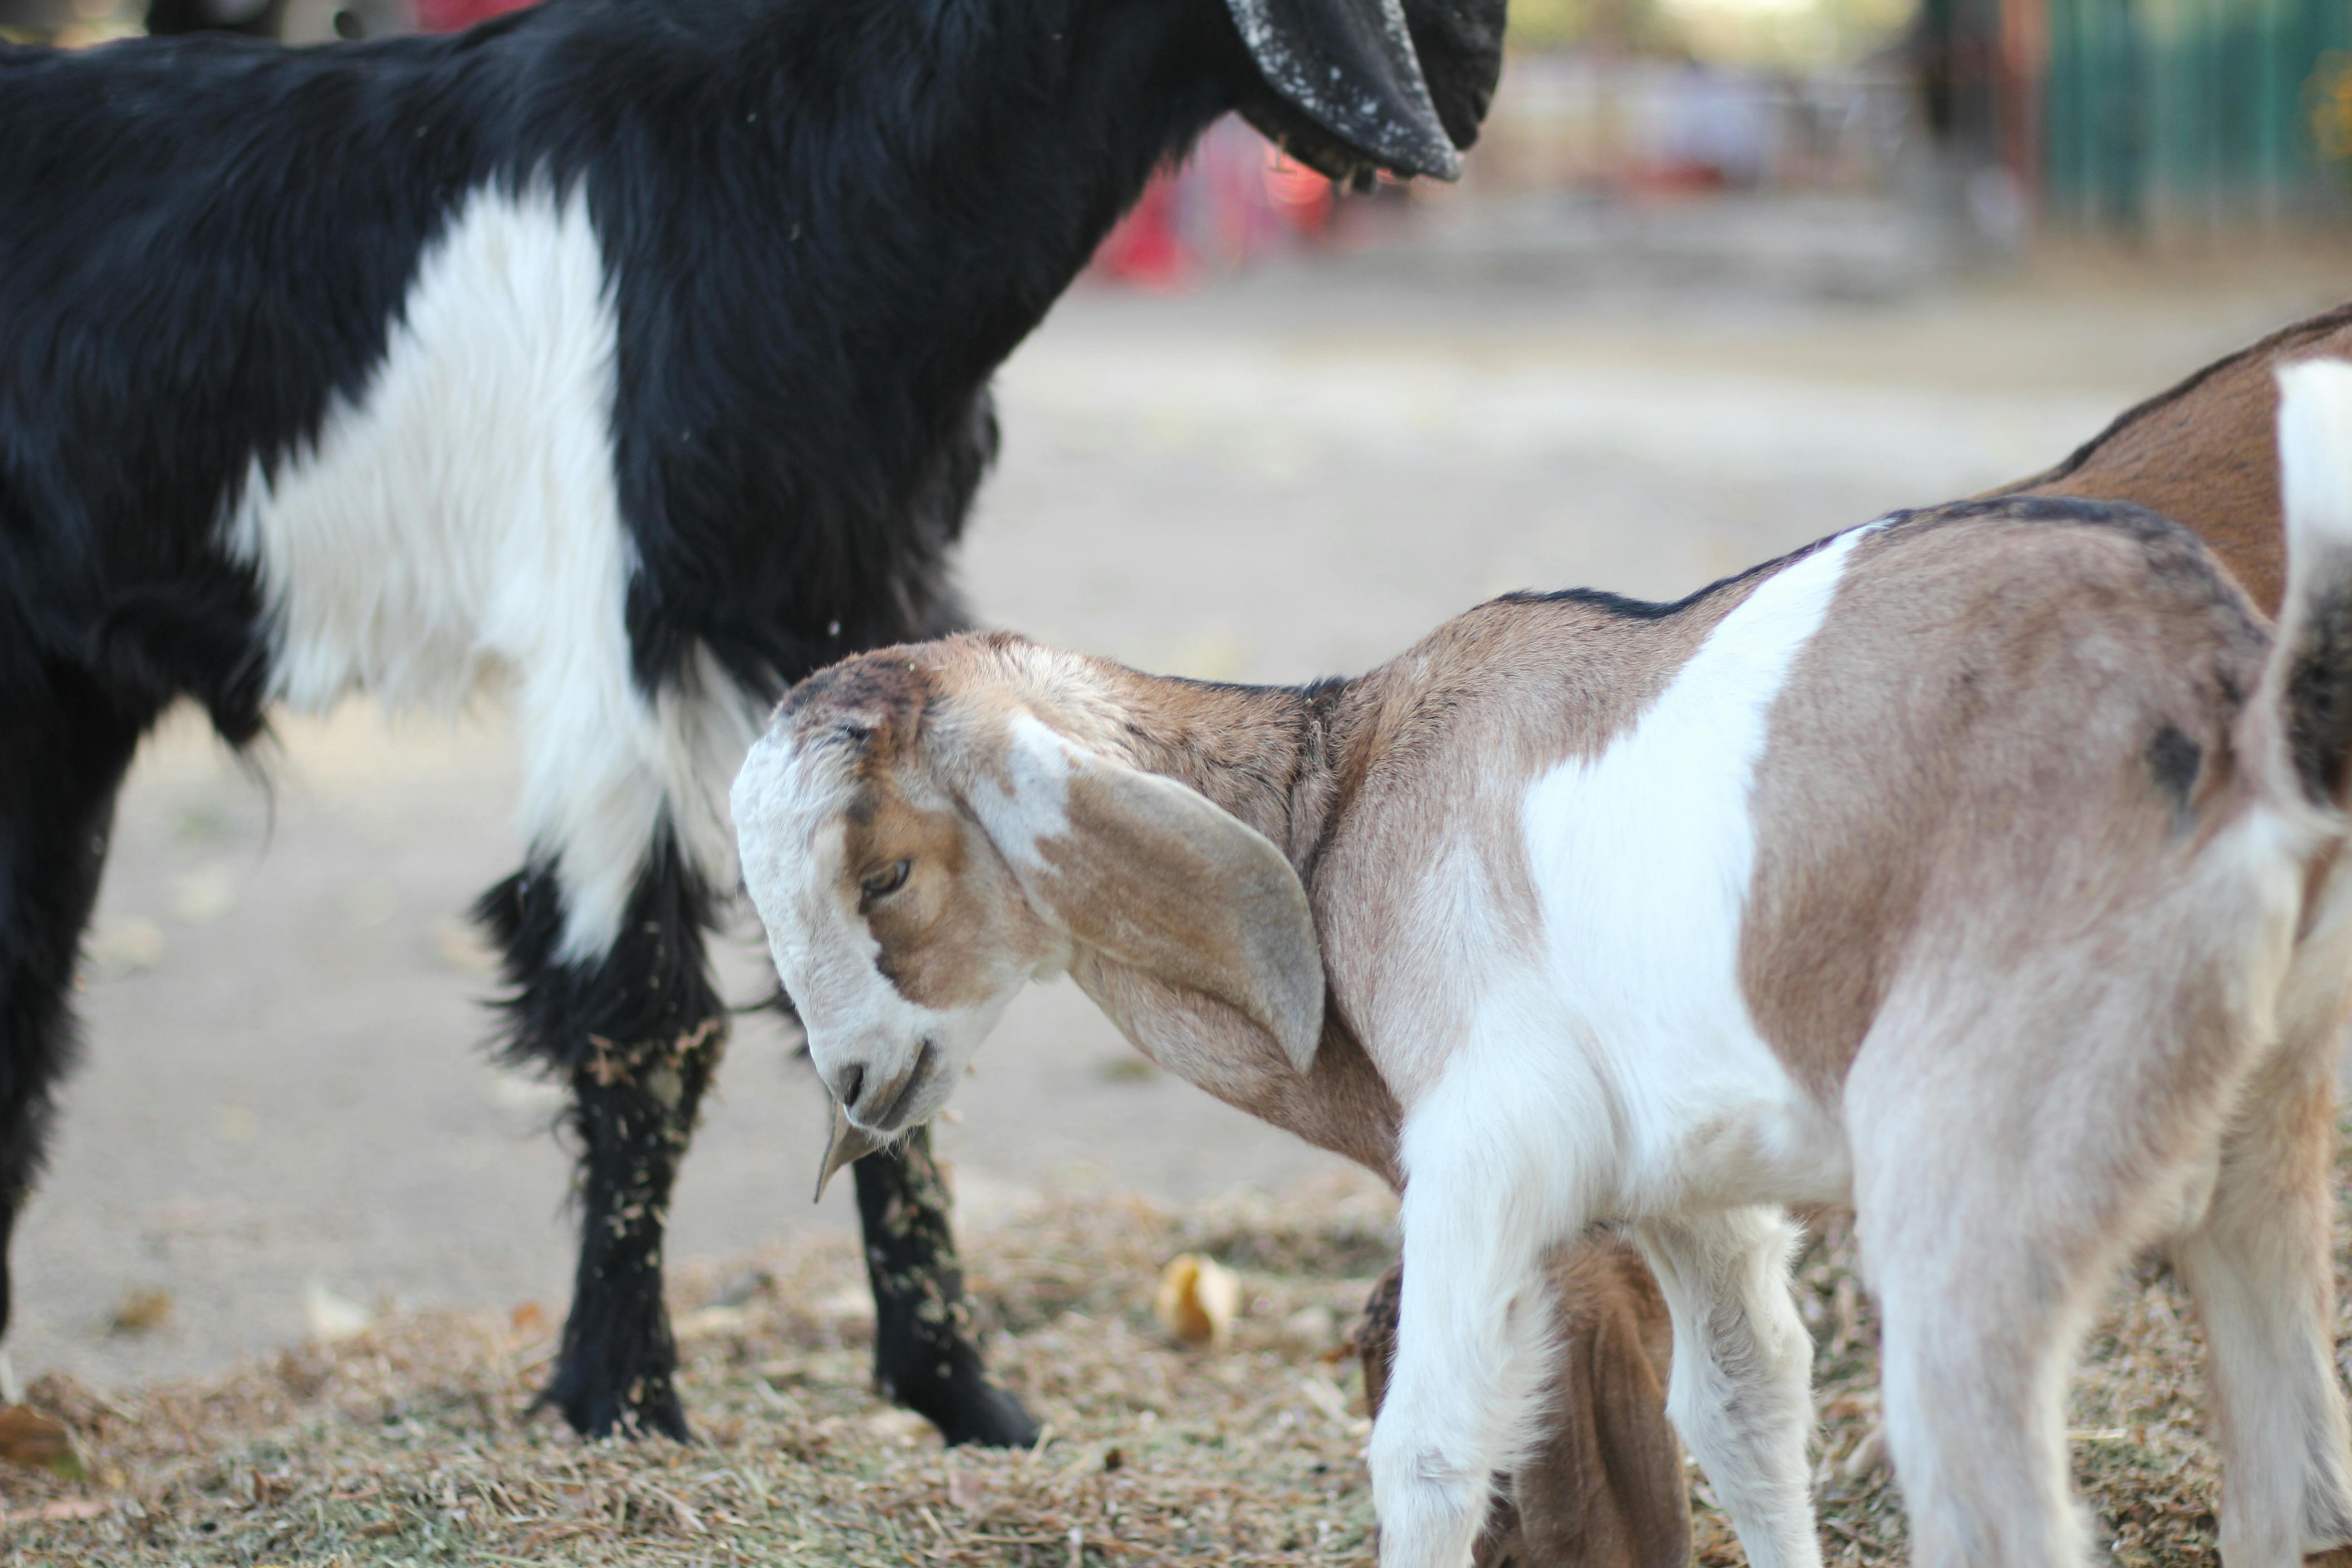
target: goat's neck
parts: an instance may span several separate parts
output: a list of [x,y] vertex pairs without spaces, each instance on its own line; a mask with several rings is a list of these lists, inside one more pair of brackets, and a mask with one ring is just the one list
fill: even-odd
[[[764,61],[777,134],[831,143],[831,157],[812,162],[780,146],[784,174],[815,183],[787,196],[855,267],[813,270],[810,280],[846,291],[820,304],[846,354],[887,351],[909,363],[917,409],[958,409],[1054,304],[1160,165],[1182,154],[1230,102],[1240,46],[1220,0],[944,0],[886,5],[817,0],[782,10]],[[866,98],[844,99],[843,82],[872,84]]]
[[1305,688],[1250,686],[1145,675],[1105,661],[1091,663],[1089,686],[1099,695],[1087,717],[1086,739],[1139,768],[1181,782],[1269,838],[1306,874],[1335,793],[1330,715],[1349,688],[1337,682]]

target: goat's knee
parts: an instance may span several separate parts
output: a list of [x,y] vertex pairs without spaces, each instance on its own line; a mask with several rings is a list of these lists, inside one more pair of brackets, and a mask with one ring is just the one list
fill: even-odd
[[1380,1530],[1380,1568],[1458,1568],[1468,1563],[1488,1506],[1489,1473],[1485,1467],[1425,1442],[1409,1425],[1409,1415],[1392,1401],[1377,1424],[1368,1458]]

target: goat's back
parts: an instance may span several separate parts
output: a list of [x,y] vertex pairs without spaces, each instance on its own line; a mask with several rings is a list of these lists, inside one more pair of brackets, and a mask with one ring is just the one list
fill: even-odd
[[[1587,953],[1630,942],[1616,970],[1652,948],[1673,956],[1612,984],[1718,997],[1690,1026],[1756,1038],[1808,1099],[1829,1104],[1899,980],[1959,958],[1994,973],[2047,962],[2082,973],[2086,993],[2197,938],[2187,906],[2210,896],[2210,847],[2242,823],[2274,777],[2240,754],[2239,717],[2262,681],[2268,626],[2192,534],[2130,505],[2019,498],[1899,515],[1664,606],[1584,594],[1515,596],[1471,612],[1363,683],[1350,718],[1361,754],[1318,881],[1349,892],[1318,901],[1341,1005],[1379,1037],[1439,1037],[1427,997],[1476,990],[1396,936],[1429,917],[1461,866],[1482,867],[1476,963],[1591,966]],[[1604,903],[1613,911],[1561,949],[1553,924]],[[1705,683],[1742,685],[1731,698],[1690,689],[1712,644],[1742,637],[1754,648],[1717,647]],[[1687,732],[1664,745],[1661,723]]]

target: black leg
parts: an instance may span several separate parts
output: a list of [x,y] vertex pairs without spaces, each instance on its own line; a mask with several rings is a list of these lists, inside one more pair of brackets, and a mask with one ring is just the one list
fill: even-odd
[[75,1031],[68,1002],[82,934],[97,894],[111,824],[114,797],[148,715],[121,713],[79,672],[52,668],[38,696],[0,695],[0,1331],[5,1329],[13,1301],[6,1244],[41,1165],[52,1115],[52,1092],[76,1056]]
[[504,949],[509,980],[518,988],[507,1005],[512,1058],[562,1070],[572,1091],[570,1122],[579,1143],[583,1246],[556,1371],[541,1396],[584,1435],[656,1433],[685,1441],[689,1434],[674,1384],[676,1352],[663,1295],[663,1243],[672,1187],[698,1118],[699,1101],[724,1045],[727,1016],[706,971],[703,945],[711,900],[665,836],[639,881],[614,947],[597,965],[567,964],[556,957],[564,919],[558,880],[542,863],[528,868],[487,895],[477,911]]
[[928,1128],[923,1127],[888,1150],[867,1156],[852,1166],[877,1315],[876,1381],[882,1394],[928,1417],[950,1443],[1027,1447],[1036,1442],[1040,1427],[1014,1396],[988,1381],[974,1338],[950,1222],[950,1194],[931,1154]]

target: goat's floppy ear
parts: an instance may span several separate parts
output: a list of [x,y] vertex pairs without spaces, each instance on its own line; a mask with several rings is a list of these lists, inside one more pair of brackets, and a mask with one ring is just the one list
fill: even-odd
[[1082,971],[1096,959],[1135,973],[1204,1012],[1234,1022],[1232,1047],[1262,1058],[1268,1042],[1292,1068],[1304,1074],[1313,1063],[1321,1027],[1325,979],[1307,894],[1291,865],[1267,838],[1181,784],[1078,748],[1025,714],[1012,720],[1004,788],[995,780],[981,780],[970,791],[969,803],[1037,908],[1080,948]]
[[1402,0],[1226,0],[1240,34],[1264,79],[1289,106],[1366,157],[1398,174],[1458,179],[1461,163],[1425,80]]

